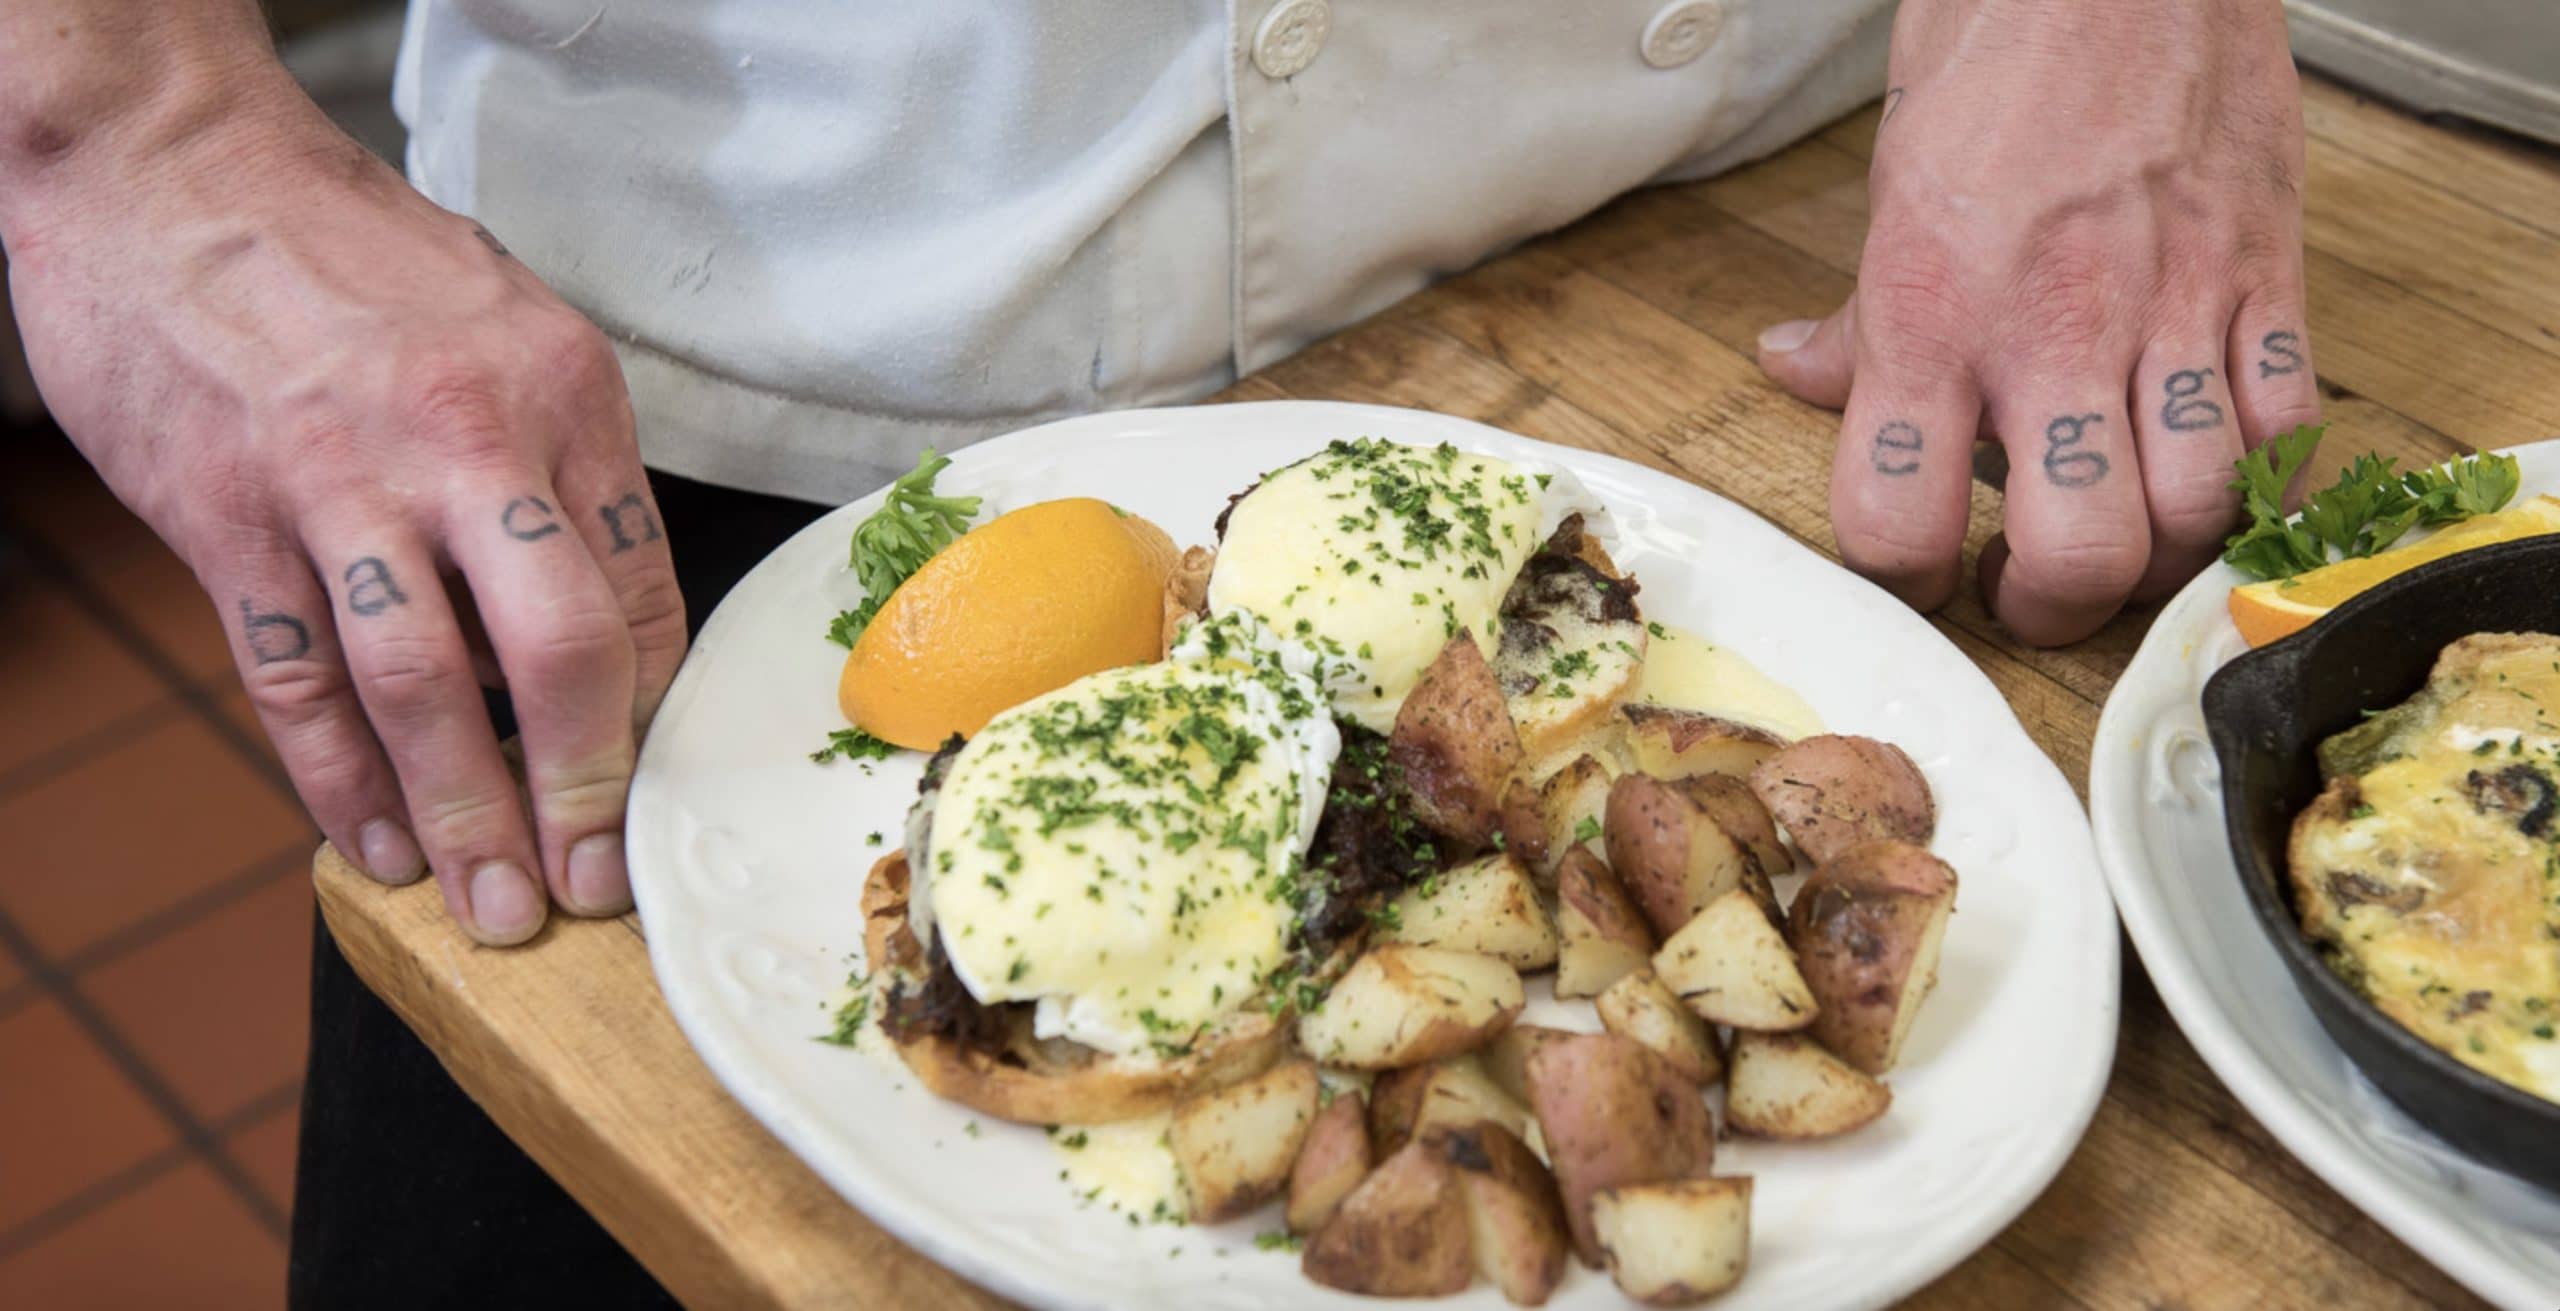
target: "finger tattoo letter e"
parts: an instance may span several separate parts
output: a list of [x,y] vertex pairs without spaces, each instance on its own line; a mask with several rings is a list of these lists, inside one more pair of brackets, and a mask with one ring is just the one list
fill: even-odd
[[2041,462],[2049,481],[2060,487],[2077,489],[2092,486],[2104,479],[2111,467],[2104,453],[2079,448],[2089,428],[2103,423],[2101,414],[2059,416],[2050,422],[2045,435],[2048,447]]
[[612,536],[611,552],[618,555],[643,543],[661,540],[662,531],[637,491],[628,493],[618,501],[599,507],[598,513]]
[[1872,467],[1879,473],[1890,476],[1903,476],[1917,472],[1920,467],[1918,456],[1923,446],[1923,437],[1919,429],[1907,421],[1893,420],[1883,425],[1874,436],[1871,454]]
[[2224,412],[2219,404],[2200,395],[2207,382],[2215,375],[2212,368],[2173,371],[2164,382],[2165,400],[2161,413],[2163,424],[2173,431],[2197,431],[2221,427],[2224,421]]
[[299,659],[307,655],[312,647],[309,628],[301,619],[283,612],[260,612],[246,597],[239,600],[244,642],[256,663],[263,665]]

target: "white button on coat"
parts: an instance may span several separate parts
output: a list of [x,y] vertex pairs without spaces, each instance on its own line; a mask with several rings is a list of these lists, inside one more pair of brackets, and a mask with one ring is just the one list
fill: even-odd
[[1332,12],[1327,0],[1283,0],[1267,13],[1257,29],[1253,50],[1254,64],[1263,75],[1277,80],[1292,77],[1308,68],[1321,50],[1331,29]]
[[1656,13],[1643,32],[1640,49],[1645,62],[1657,69],[1670,69],[1692,62],[1714,42],[1723,24],[1724,14],[1722,5],[1711,0],[1677,0]]

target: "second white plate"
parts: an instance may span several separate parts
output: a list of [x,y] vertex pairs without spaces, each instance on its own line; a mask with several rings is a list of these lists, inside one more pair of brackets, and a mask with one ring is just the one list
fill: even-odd
[[[2182,591],[2161,613],[2106,704],[2091,753],[2090,800],[2100,853],[2125,926],[2171,1014],[2202,1057],[2269,1131],[2339,1192],[2471,1290],[2506,1307],[2547,1311],[2560,1299],[2560,1198],[2473,1163],[2417,1125],[2369,1083],[2320,1028],[2249,907],[2225,838],[2218,766],[2205,734],[2200,698],[2206,679],[2247,647],[2228,617],[2227,594],[2246,577],[2217,563]],[[2523,468],[2523,495],[2560,491],[2560,443],[2548,442],[2513,450]]]

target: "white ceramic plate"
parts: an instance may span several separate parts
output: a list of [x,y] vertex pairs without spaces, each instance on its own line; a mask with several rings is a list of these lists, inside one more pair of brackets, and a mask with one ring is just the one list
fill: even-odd
[[[2223,826],[2218,763],[2205,736],[2200,697],[2208,677],[2247,648],[2227,616],[2227,594],[2245,575],[2218,563],[2182,591],[2162,612],[2107,702],[2092,749],[2090,793],[2099,851],[2128,932],[2171,1013],[2206,1062],[2272,1134],[2338,1191],[2471,1290],[2503,1306],[2549,1311],[2560,1294],[2560,1198],[2476,1165],[2417,1125],[2374,1088],[2324,1034],[2247,904]],[[2560,491],[2560,441],[2514,449],[2523,469],[2523,495]]]
[[[1898,742],[1927,772],[1942,807],[1937,849],[1964,878],[1936,991],[1911,1038],[1888,1118],[1837,1143],[1720,1145],[1719,1171],[1756,1176],[1753,1268],[1726,1308],[1879,1306],[1917,1288],[1988,1241],[2040,1192],[2080,1138],[2108,1075],[2117,1019],[2117,936],[2081,807],[1989,682],[1924,620],[1739,507],[1659,472],[1435,414],[1346,404],[1277,403],[1106,414],[1049,425],[964,449],[941,479],[945,490],[985,495],[990,512],[1065,494],[1099,495],[1156,521],[1181,542],[1205,542],[1229,495],[1337,437],[1440,443],[1573,470],[1610,509],[1647,613],[1726,644],[1800,691],[1833,728]],[[674,1015],[711,1070],[750,1111],[856,1206],[927,1255],[1001,1293],[1044,1307],[1243,1308],[1370,1305],[1305,1283],[1292,1256],[1254,1248],[1276,1211],[1214,1228],[1136,1227],[1100,1208],[1080,1208],[1057,1177],[1060,1161],[1039,1130],[999,1124],[928,1096],[893,1061],[812,1041],[860,940],[857,901],[876,831],[895,843],[921,764],[913,755],[872,768],[810,765],[806,755],[840,719],[834,698],[842,652],[821,639],[827,619],[859,597],[844,562],[851,527],[878,504],[876,495],[824,517],[762,562],[714,613],[673,686],[643,754],[630,805],[629,859],[655,969]],[[1577,1269],[1556,1298],[1561,1307],[1625,1306],[1603,1276]],[[1454,1306],[1500,1308],[1499,1293],[1481,1283]]]

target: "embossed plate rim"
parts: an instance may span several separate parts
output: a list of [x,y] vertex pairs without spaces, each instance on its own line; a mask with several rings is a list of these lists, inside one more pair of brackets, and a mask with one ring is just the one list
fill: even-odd
[[[2245,576],[2217,562],[2165,605],[2104,706],[2091,751],[2090,798],[2100,858],[2128,933],[2169,1011],[2206,1063],[2282,1144],[2347,1199],[2479,1296],[2501,1306],[2547,1308],[2560,1281],[2560,1200],[2477,1164],[2426,1132],[2372,1087],[2323,1032],[2246,906],[2223,830],[2217,767],[2204,740],[2200,698],[2206,678],[2245,646],[2228,618],[2226,596]],[[2161,797],[2155,763],[2167,742],[2193,735],[2205,772],[2191,781],[2200,795]],[[2560,440],[2509,448],[2523,466],[2523,495],[2560,491]],[[2194,907],[2182,920],[2175,897]]]
[[[1856,1136],[1825,1144],[1721,1143],[1719,1168],[1758,1174],[1755,1271],[1721,1306],[1880,1306],[1917,1288],[1996,1235],[2050,1181],[2086,1128],[2112,1063],[2117,1003],[2117,933],[2078,800],[1978,669],[1924,620],[1742,508],[1661,472],[1603,455],[1547,445],[1441,414],[1332,403],[1280,402],[1093,416],[999,438],[957,453],[945,486],[993,495],[993,510],[1055,494],[1104,494],[1196,542],[1229,493],[1330,438],[1363,435],[1458,445],[1575,472],[1610,508],[1623,552],[1664,619],[1702,630],[1797,684],[1837,728],[1901,736],[1942,797],[1942,849],[1966,876],[1966,893],[1949,934],[1939,993],[1922,1015],[1891,1117]],[[973,1139],[965,1110],[929,1098],[892,1065],[809,1041],[824,1024],[817,993],[859,937],[854,889],[873,855],[861,830],[893,831],[916,774],[912,759],[881,766],[874,777],[801,759],[834,719],[835,652],[817,638],[827,613],[855,599],[842,542],[877,496],[836,511],[773,553],[713,615],[666,702],[635,779],[629,833],[634,882],[656,975],[678,1022],[714,1074],[761,1121],[854,1204],[928,1256],[1017,1299],[1056,1307],[1370,1305],[1305,1283],[1288,1257],[1252,1250],[1253,1221],[1205,1229],[1130,1229],[1072,1206],[1036,1133],[992,1124]],[[1577,1272],[1556,1306],[1622,1306],[1603,1276]],[[1845,1239],[1878,1238],[1856,1263],[1826,1259]],[[1498,1292],[1481,1285],[1453,1306],[1503,1307]]]

